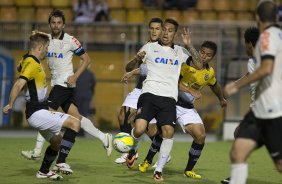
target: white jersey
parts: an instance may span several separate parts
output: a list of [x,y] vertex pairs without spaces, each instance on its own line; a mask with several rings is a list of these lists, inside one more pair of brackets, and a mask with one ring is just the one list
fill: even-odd
[[188,55],[188,51],[182,47],[177,45],[173,45],[172,47],[162,46],[160,42],[156,42],[152,43],[148,43],[140,50],[147,52],[143,60],[147,66],[148,72],[146,80],[143,82],[142,93],[150,93],[159,96],[174,98],[177,102],[178,90],[178,82],[182,63],[186,62]]
[[[257,83],[258,82],[254,82],[250,84],[250,90],[251,102],[250,107],[254,106],[253,105],[254,100],[255,102],[255,90]],[[255,69],[255,63],[253,58],[250,58],[248,61],[247,67],[248,71],[249,74],[253,73]]]
[[272,74],[267,76],[260,80],[256,88],[256,98],[254,104],[252,108],[254,113],[257,118],[266,119],[271,119],[276,118],[282,116],[282,100],[281,96],[282,86],[282,53],[282,32],[280,28],[273,26],[271,26],[261,33],[260,37],[256,46],[254,55],[255,57],[255,68],[258,68],[261,64],[261,58],[274,58],[274,63]]
[[49,34],[50,42],[48,49],[47,57],[47,61],[49,68],[51,72],[51,86],[58,85],[62,86],[67,87],[67,86],[66,82],[68,77],[74,74],[73,69],[73,65],[72,61],[73,55],[74,54],[79,56],[85,53],[85,52],[80,43],[77,39],[72,36],[68,34],[63,32],[59,39],[54,39],[51,34]]

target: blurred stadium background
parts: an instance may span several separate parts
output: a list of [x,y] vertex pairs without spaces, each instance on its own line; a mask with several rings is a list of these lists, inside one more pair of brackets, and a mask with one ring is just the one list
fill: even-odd
[[[110,22],[73,23],[72,5],[76,0],[0,0],[0,46],[8,50],[0,52],[0,87],[1,95],[0,102],[1,110],[7,99],[7,84],[17,78],[18,74],[15,69],[16,63],[26,51],[28,35],[35,29],[49,33],[48,16],[52,9],[58,8],[64,10],[67,21],[65,31],[80,40],[92,59],[91,69],[95,72],[97,80],[96,91],[92,103],[96,110],[95,116],[91,117],[101,129],[119,130],[117,115],[124,98],[135,86],[134,80],[128,85],[121,84],[120,80],[124,72],[125,65],[148,39],[147,28],[147,22],[153,17],[165,18],[170,17],[175,19],[183,26],[187,26],[191,29],[194,43],[197,48],[205,40],[215,41],[218,45],[218,53],[212,64],[217,73],[217,79],[222,86],[228,81],[237,79],[246,72],[247,58],[244,47],[244,32],[247,27],[255,25],[254,18],[254,11],[258,0],[198,0],[194,7],[190,7],[186,10],[145,7],[142,0],[105,0],[109,8]],[[228,100],[228,106],[226,110],[221,109],[216,98],[207,87],[203,92],[203,97],[196,102],[196,107],[204,121],[208,132],[222,134],[222,123],[238,122],[249,108],[249,89],[247,88]],[[8,74],[4,72],[6,67],[1,61],[7,59],[7,51],[12,56],[8,63],[13,64],[13,73]],[[9,118],[0,113],[0,128],[12,127]],[[78,58],[74,58],[75,68],[79,63]],[[176,42],[181,45],[181,36],[179,35]],[[162,4],[165,0],[157,0],[158,5]],[[29,127],[25,121],[23,127]],[[281,0],[275,0],[280,5]]]

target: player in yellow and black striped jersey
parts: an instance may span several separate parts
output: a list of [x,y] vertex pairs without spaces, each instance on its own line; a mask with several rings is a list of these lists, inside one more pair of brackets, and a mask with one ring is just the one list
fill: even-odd
[[[61,179],[61,176],[49,170],[52,163],[57,156],[59,150],[59,155],[56,164],[58,170],[65,174],[70,174],[73,172],[68,164],[65,163],[68,155],[75,141],[75,138],[80,128],[80,121],[72,116],[63,113],[51,111],[48,110],[48,106],[46,102],[47,85],[46,84],[46,76],[42,66],[41,62],[46,56],[49,43],[49,39],[48,35],[40,32],[35,32],[30,36],[29,49],[30,47],[28,54],[24,56],[20,66],[20,76],[15,83],[11,91],[9,102],[3,109],[3,113],[8,113],[12,108],[15,100],[19,93],[24,88],[22,87],[27,86],[26,105],[26,116],[29,124],[33,127],[39,130],[41,135],[50,142],[50,146],[46,150],[44,159],[40,168],[36,175],[37,178],[42,178]],[[66,130],[62,139],[60,132],[63,126]]]

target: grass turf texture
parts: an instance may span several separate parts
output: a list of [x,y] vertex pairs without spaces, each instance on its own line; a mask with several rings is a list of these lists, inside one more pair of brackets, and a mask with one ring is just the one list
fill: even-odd
[[[152,177],[154,169],[150,167],[146,173],[142,173],[138,171],[138,164],[145,158],[150,142],[142,142],[139,151],[139,157],[135,166],[132,170],[128,169],[125,165],[114,164],[114,160],[121,155],[113,149],[112,157],[107,157],[101,143],[96,139],[77,139],[75,144],[67,161],[71,166],[75,173],[70,176],[62,176],[65,178],[59,183],[78,184],[97,183],[106,184],[110,183],[121,184],[127,183],[134,184],[142,183],[143,184],[154,183]],[[191,143],[179,142],[175,142],[172,153],[172,159],[170,163],[165,166],[164,173],[164,183],[171,183],[176,184],[181,183],[204,184],[219,184],[221,179],[226,178],[230,173],[229,156],[228,156],[231,145],[231,142],[221,142],[207,143],[195,168],[196,172],[202,175],[203,179],[197,180],[183,177],[183,171],[187,163],[188,151]],[[51,183],[56,182],[45,179],[37,179],[35,175],[41,164],[42,159],[39,161],[26,160],[21,156],[19,151],[34,147],[35,139],[25,138],[0,138],[0,167],[1,165],[0,180],[1,184],[15,183],[28,184],[32,183],[41,184]],[[248,161],[249,165],[249,175],[248,184],[282,184],[282,175],[277,172],[265,148],[261,149],[253,153]],[[45,151],[47,143],[44,148]],[[156,156],[154,161],[158,158]]]

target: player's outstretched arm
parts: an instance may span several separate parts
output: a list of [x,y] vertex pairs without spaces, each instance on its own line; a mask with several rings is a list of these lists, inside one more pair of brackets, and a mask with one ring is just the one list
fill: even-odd
[[12,109],[14,103],[21,90],[22,90],[26,83],[26,80],[24,79],[19,78],[14,84],[11,91],[9,101],[7,105],[3,108],[3,113],[7,114],[8,113],[10,109]]
[[136,56],[127,64],[125,68],[126,72],[129,72],[140,66],[140,65],[143,61],[141,60],[145,57],[146,53],[145,51],[141,52],[138,52]]
[[202,69],[203,65],[201,61],[200,56],[197,50],[194,48],[191,37],[191,33],[189,29],[187,28],[183,28],[183,33],[181,34],[182,38],[183,41],[187,50],[188,50],[192,57],[192,61],[196,67],[198,69]]
[[210,86],[210,87],[212,91],[217,97],[219,100],[221,107],[226,107],[227,105],[226,98],[225,100],[224,95],[221,87],[219,83],[217,81],[216,84],[212,86]]
[[141,71],[140,68],[136,68],[138,69],[135,69],[129,72],[125,73],[121,80],[121,82],[128,83],[128,81],[132,76],[136,75],[140,75]]

